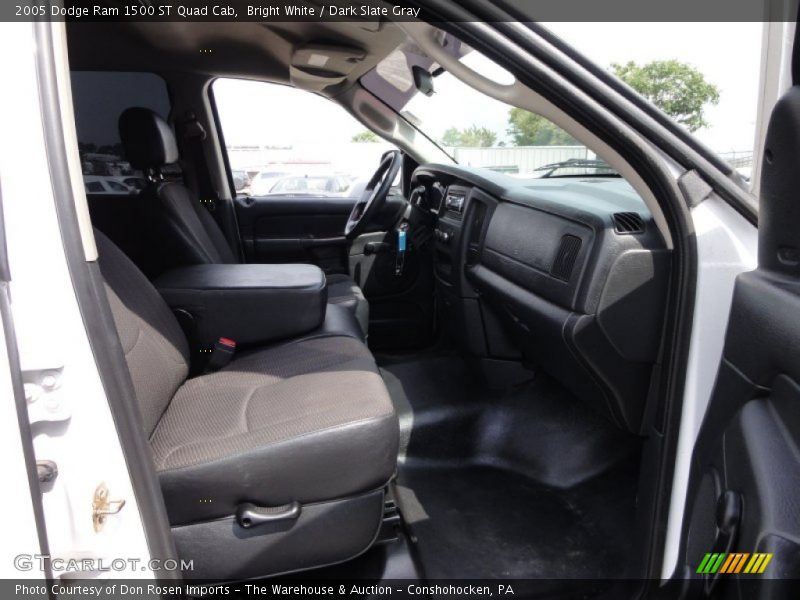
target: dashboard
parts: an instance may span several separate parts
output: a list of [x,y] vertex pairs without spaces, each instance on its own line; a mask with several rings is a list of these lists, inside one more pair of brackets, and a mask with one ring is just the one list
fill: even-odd
[[652,372],[658,352],[671,257],[648,208],[626,181],[618,177],[571,177],[540,179],[520,179],[482,169],[435,164],[419,166],[412,176],[413,206],[434,216],[434,272],[442,322],[467,353],[485,362],[518,362],[546,372],[621,428],[634,432],[640,431]]

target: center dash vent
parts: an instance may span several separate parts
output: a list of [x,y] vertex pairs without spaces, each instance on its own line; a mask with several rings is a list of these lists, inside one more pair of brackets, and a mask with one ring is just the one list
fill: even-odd
[[561,244],[552,264],[550,270],[550,274],[556,278],[565,281],[569,281],[572,271],[582,244],[582,240],[578,237],[571,235],[564,235],[561,240]]
[[643,233],[645,228],[644,220],[642,218],[638,213],[632,212],[613,213],[613,219],[615,230],[618,234],[636,234]]

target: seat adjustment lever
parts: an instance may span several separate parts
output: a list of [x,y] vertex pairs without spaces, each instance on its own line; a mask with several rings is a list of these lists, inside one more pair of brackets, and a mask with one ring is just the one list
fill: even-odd
[[270,523],[274,523],[295,520],[300,516],[301,510],[300,502],[295,501],[281,506],[271,507],[263,507],[250,503],[244,503],[238,506],[236,512],[236,520],[241,527],[247,529]]

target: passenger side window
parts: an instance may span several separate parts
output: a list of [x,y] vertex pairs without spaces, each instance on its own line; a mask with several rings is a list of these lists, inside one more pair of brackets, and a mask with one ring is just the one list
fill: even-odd
[[126,195],[137,194],[146,186],[145,174],[132,168],[125,157],[118,131],[118,119],[122,112],[128,108],[136,106],[149,108],[166,119],[170,111],[170,102],[166,84],[162,78],[152,73],[72,71],[71,78],[79,151],[86,192],[92,194]]
[[358,197],[379,164],[381,155],[395,148],[367,129],[340,106],[323,97],[307,91],[280,84],[229,79],[217,79],[212,88],[237,193],[261,197],[290,196],[294,198]]

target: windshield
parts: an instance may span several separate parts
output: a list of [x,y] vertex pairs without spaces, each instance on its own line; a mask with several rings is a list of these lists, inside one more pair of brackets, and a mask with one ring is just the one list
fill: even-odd
[[[467,85],[427,57],[414,43],[402,44],[361,79],[363,85],[397,111],[462,165],[484,168],[521,178],[613,177],[618,174],[606,164],[596,165],[598,158],[593,152],[545,117],[498,101]],[[754,95],[730,83],[738,75],[720,67],[731,63],[725,58],[728,46],[706,51],[707,59],[697,68],[674,44],[639,41],[652,51],[641,56],[631,53],[631,44],[615,44],[613,53],[595,40],[595,44],[587,46],[587,54],[594,56],[612,73],[713,149],[747,181],[750,177],[753,151],[746,148],[748,140],[753,138],[754,121],[745,127],[738,115],[751,115]],[[451,36],[442,37],[442,48],[466,65],[487,78],[503,84],[514,82],[513,75]],[[753,49],[761,41],[757,28],[729,27],[731,36],[741,34],[748,53],[758,55]],[[432,75],[434,93],[427,95],[417,90],[422,69]],[[670,31],[666,25],[653,33]]]
[[[484,168],[524,179],[541,178],[546,176],[575,177],[617,174],[606,163],[600,171],[593,162],[598,158],[588,148],[544,117],[509,105],[488,96],[466,84],[423,55],[413,46],[403,46],[390,55],[362,79],[362,84],[390,105],[441,147],[461,165]],[[479,53],[454,40],[452,50],[464,64],[486,77],[500,83],[513,83],[512,75]],[[428,96],[416,90],[412,69],[416,66],[433,73],[434,94]],[[573,161],[583,161],[581,167]]]

